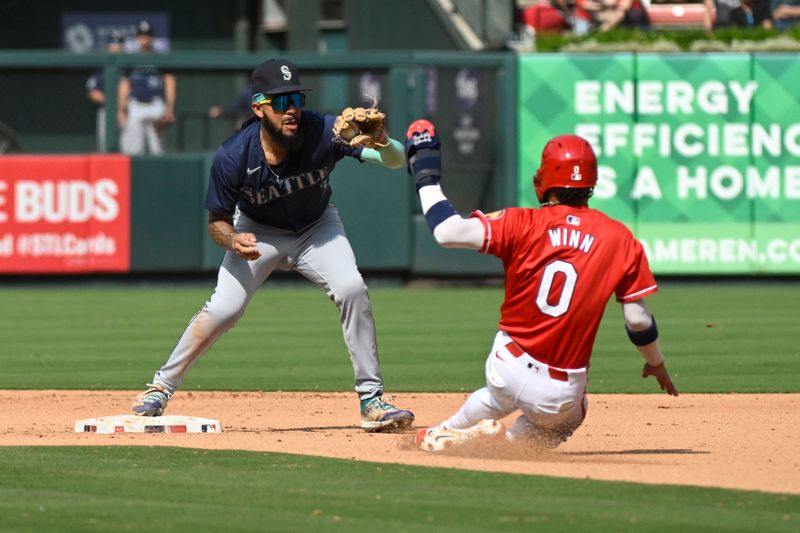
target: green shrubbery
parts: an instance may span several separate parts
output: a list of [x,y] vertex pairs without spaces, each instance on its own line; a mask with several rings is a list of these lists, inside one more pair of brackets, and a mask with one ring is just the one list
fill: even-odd
[[616,29],[602,33],[596,33],[583,37],[552,34],[541,34],[537,36],[536,47],[537,52],[605,52],[628,51],[657,52],[679,52],[683,51],[702,52],[716,52],[720,51],[743,52],[759,51],[790,52],[800,51],[800,28],[789,31],[768,30],[761,28],[750,29],[740,28],[719,29],[712,35],[700,29],[682,30],[656,30],[646,31],[627,29]]

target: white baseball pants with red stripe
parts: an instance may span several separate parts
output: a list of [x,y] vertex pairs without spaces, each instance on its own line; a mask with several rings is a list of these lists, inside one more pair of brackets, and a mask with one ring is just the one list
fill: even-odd
[[474,392],[454,416],[440,424],[457,429],[467,429],[483,419],[500,419],[519,409],[522,413],[507,433],[510,439],[530,439],[541,446],[554,447],[567,439],[583,423],[588,405],[586,397],[587,369],[567,370],[552,368],[528,355],[504,331],[498,331],[485,365],[486,386]]

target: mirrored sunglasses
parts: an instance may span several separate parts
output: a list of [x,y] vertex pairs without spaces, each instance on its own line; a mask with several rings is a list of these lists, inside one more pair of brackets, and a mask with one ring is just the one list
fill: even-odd
[[253,96],[253,103],[262,104],[270,105],[275,111],[284,112],[292,106],[298,109],[304,108],[305,102],[305,94],[297,92],[298,93],[292,93],[268,97],[262,93],[258,93]]

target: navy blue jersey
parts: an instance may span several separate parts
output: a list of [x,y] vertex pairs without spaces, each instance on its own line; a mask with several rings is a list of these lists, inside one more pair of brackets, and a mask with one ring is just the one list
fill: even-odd
[[289,154],[279,170],[271,169],[267,163],[260,139],[261,122],[255,122],[234,134],[221,145],[214,158],[204,207],[212,212],[223,214],[233,214],[237,205],[241,212],[257,222],[270,226],[295,231],[299,231],[317,220],[327,207],[331,196],[329,177],[337,162],[344,156],[350,156],[360,160],[362,148],[351,148],[333,140],[332,128],[335,117],[304,109],[301,120],[303,148]]
[[138,101],[145,102],[150,102],[156,97],[164,97],[164,82],[162,72],[154,66],[145,65],[130,68],[123,71],[124,75],[130,80],[130,97]]

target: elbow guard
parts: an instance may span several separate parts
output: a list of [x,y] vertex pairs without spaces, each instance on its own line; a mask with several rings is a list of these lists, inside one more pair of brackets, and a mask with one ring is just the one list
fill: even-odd
[[652,322],[646,329],[639,331],[633,331],[626,326],[626,331],[632,343],[637,346],[644,346],[650,344],[658,339],[658,334],[657,325],[654,317],[652,317]]

